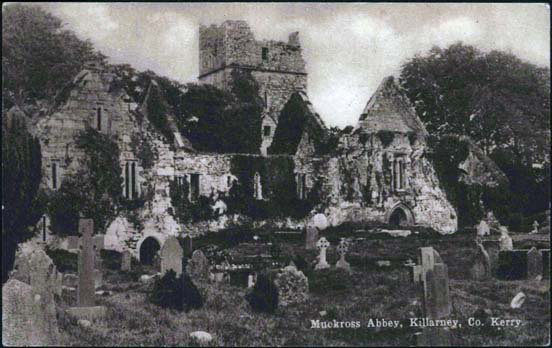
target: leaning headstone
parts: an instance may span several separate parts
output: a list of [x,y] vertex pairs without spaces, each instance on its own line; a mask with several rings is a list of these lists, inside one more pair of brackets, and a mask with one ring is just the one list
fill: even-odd
[[192,256],[187,266],[188,273],[191,277],[206,280],[209,278],[210,268],[209,260],[207,258],[201,250],[195,250],[192,254]]
[[490,235],[490,230],[489,226],[485,220],[481,220],[477,227],[477,236],[482,237],[488,235]]
[[477,247],[475,257],[474,255],[472,266],[470,270],[472,280],[485,280],[491,277],[491,267],[490,258],[487,252],[482,243],[481,239],[478,237],[476,240],[476,245]]
[[182,265],[183,251],[178,241],[175,237],[171,236],[166,240],[161,249],[160,255],[161,263],[161,275],[165,274],[167,271],[171,269],[175,271],[177,278],[182,274]]
[[312,250],[316,249],[316,242],[318,241],[319,237],[319,232],[317,228],[313,226],[310,225],[306,227],[306,244],[305,249],[308,250]]
[[93,219],[79,219],[79,231],[81,235],[81,248],[79,256],[78,271],[78,275],[79,279],[77,297],[77,305],[80,307],[94,306],[95,302],[94,271],[94,256],[95,258],[93,239],[92,241],[93,225]]
[[128,250],[124,250],[122,254],[121,270],[124,271],[130,271],[131,269],[131,264],[132,258],[131,254]]
[[351,270],[350,265],[345,259],[345,256],[349,248],[349,243],[343,239],[342,239],[337,247],[337,250],[340,256],[340,257],[336,264],[336,268],[344,269],[348,272],[352,271]]
[[529,279],[535,279],[537,276],[542,275],[542,267],[543,265],[541,252],[534,247],[532,247],[527,254],[527,275]]
[[[59,332],[55,315],[51,318],[43,312],[44,307],[42,303],[43,300],[40,295],[35,294],[31,286],[16,279],[9,279],[2,289],[2,342],[4,346],[40,346],[55,345],[59,344]],[[47,319],[52,319],[54,322],[47,322]]]
[[511,250],[509,251],[500,251],[498,255],[498,260],[497,277],[502,280],[518,280],[527,278],[527,250]]
[[323,238],[320,238],[316,245],[320,252],[319,256],[319,260],[315,267],[315,270],[325,269],[330,267],[326,259],[326,253],[327,249],[330,245],[330,244],[325,237],[321,237]]
[[309,286],[307,277],[295,267],[290,265],[281,270],[277,275],[274,282],[278,290],[278,295],[279,303],[284,306],[292,304],[305,302],[308,298]]

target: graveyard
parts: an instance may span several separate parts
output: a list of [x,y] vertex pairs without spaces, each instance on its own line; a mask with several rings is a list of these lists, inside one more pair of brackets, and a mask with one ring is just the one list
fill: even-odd
[[[416,278],[413,264],[421,265],[420,250],[431,246],[441,260],[448,270],[449,303],[437,311],[445,311],[445,317],[461,324],[446,330],[449,345],[546,345],[550,324],[550,283],[546,273],[525,275],[519,280],[498,280],[499,247],[494,235],[484,237],[482,243],[489,254],[491,273],[485,280],[469,275],[479,252],[472,230],[444,237],[420,229],[403,238],[363,229],[352,230],[349,225],[347,230],[332,228],[320,231],[318,247],[310,248],[305,233],[287,232],[249,231],[241,242],[227,248],[224,259],[228,261],[233,251],[239,251],[242,263],[256,264],[251,260],[267,259],[255,266],[255,273],[271,273],[293,261],[308,278],[308,290],[303,299],[284,304],[280,295],[280,303],[273,313],[255,312],[245,298],[250,291],[247,277],[227,276],[233,265],[216,265],[217,256],[208,249],[218,249],[212,244],[202,245],[201,240],[193,241],[198,250],[205,250],[205,255],[214,255],[207,268],[198,264],[185,243],[170,245],[158,253],[172,256],[169,261],[157,260],[151,265],[144,265],[127,255],[105,250],[96,252],[97,258],[90,264],[82,261],[70,267],[77,270],[74,277],[63,276],[63,285],[56,302],[60,344],[83,346],[173,345],[178,346],[201,345],[200,341],[191,338],[190,333],[198,331],[207,332],[212,340],[206,345],[215,346],[279,346],[283,345],[362,346],[433,345],[436,343],[419,341],[424,329],[412,324],[411,319],[431,317],[430,313],[424,314],[424,286]],[[153,281],[169,268],[189,274],[204,301],[203,307],[186,312],[162,308],[148,301]],[[512,234],[516,249],[545,248],[549,245],[548,235]],[[512,308],[512,299],[522,291],[525,300],[519,308]],[[506,323],[520,321],[519,326],[496,326],[499,319]],[[100,309],[98,313],[81,313],[83,306]],[[382,326],[384,321],[399,321],[399,327]],[[99,269],[102,277],[79,274],[79,269],[92,274]],[[350,270],[337,267],[344,259]],[[93,255],[97,244],[87,241]],[[326,263],[322,261],[320,246],[324,247]],[[473,321],[481,322],[486,326],[469,326]],[[96,285],[81,285],[81,278]],[[175,262],[175,257],[186,260],[184,264]],[[217,279],[216,274],[222,271],[225,275]],[[86,288],[93,293],[82,293]],[[359,327],[348,324],[359,322]]]

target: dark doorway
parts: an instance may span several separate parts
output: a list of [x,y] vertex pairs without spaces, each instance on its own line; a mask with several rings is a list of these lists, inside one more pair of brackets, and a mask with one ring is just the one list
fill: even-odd
[[152,237],[147,237],[142,243],[140,247],[140,260],[142,264],[149,265],[153,265],[153,261],[155,254],[159,251],[160,247],[159,243]]
[[407,216],[406,215],[402,208],[397,208],[391,215],[389,220],[389,224],[397,226],[406,226],[408,222]]

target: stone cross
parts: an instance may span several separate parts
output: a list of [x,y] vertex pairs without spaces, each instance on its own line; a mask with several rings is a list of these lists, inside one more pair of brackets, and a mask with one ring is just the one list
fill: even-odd
[[351,271],[350,264],[345,260],[345,256],[349,248],[349,244],[346,240],[342,239],[341,240],[338,246],[337,245],[337,250],[340,255],[340,259],[338,260],[336,264],[336,268],[340,268],[345,270],[349,272]]
[[132,257],[130,252],[128,250],[124,250],[122,254],[121,270],[126,271],[130,271],[131,269],[131,261]]
[[530,232],[534,234],[537,233],[538,233],[539,223],[535,220],[533,224],[533,230]]
[[330,267],[326,260],[326,253],[327,249],[330,245],[330,244],[325,237],[321,237],[316,244],[317,248],[320,250],[319,261],[315,267],[315,270],[325,269]]
[[94,260],[95,255],[92,237],[93,229],[93,219],[79,219],[79,231],[81,235],[81,242],[78,267],[78,275],[79,279],[77,297],[77,306],[81,307],[94,306],[95,304]]
[[481,239],[478,237],[476,240],[477,249],[475,257],[474,256],[473,263],[471,269],[471,273],[472,279],[477,280],[483,280],[488,279],[491,275],[491,267],[490,258],[487,252],[482,243]]
[[310,225],[307,225],[306,230],[306,244],[305,249],[308,250],[314,250],[316,247],[316,242],[318,241],[319,237],[319,233],[318,229],[314,226]]
[[533,247],[527,252],[527,275],[529,279],[535,279],[537,276],[542,275],[543,269],[543,258],[540,251]]
[[170,236],[165,242],[162,247],[160,252],[161,266],[161,274],[164,275],[168,270],[173,269],[175,272],[177,277],[182,274],[182,266],[183,250],[175,236]]

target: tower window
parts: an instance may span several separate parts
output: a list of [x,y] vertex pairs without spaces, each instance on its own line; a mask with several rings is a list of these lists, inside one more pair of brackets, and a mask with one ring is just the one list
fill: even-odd
[[137,194],[136,185],[136,161],[127,161],[125,165],[124,176],[124,196],[128,199],[132,199],[136,198]]
[[264,126],[263,130],[263,134],[265,137],[269,137],[271,134],[271,127],[269,126]]
[[307,198],[306,191],[306,174],[302,173],[298,173],[300,174],[297,174],[297,192],[298,198],[302,200]]
[[264,47],[262,49],[262,60],[266,61],[267,59],[268,61],[268,48]]
[[52,187],[53,189],[57,189],[58,187],[58,180],[57,176],[58,172],[57,164],[58,163],[54,162],[52,164]]

